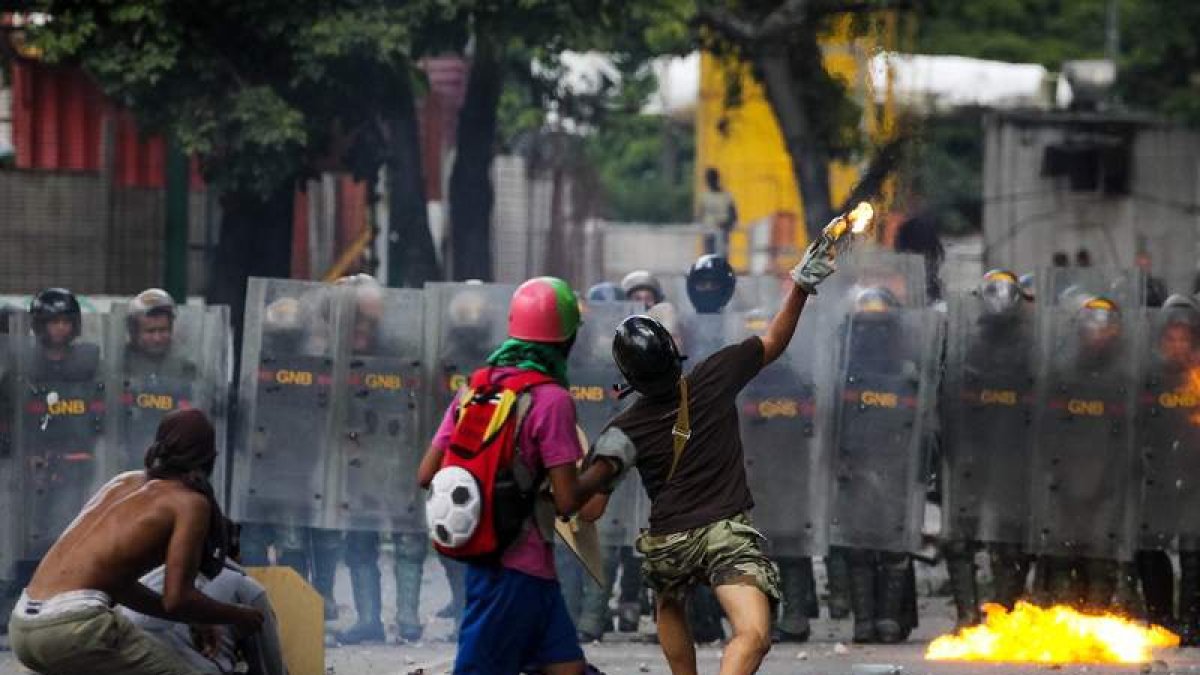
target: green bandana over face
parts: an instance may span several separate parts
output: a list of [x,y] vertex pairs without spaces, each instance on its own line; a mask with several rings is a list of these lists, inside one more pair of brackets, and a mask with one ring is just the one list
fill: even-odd
[[562,387],[569,387],[566,356],[562,348],[558,345],[539,343],[510,338],[501,344],[487,359],[488,365],[500,367],[513,367],[540,372],[555,379]]

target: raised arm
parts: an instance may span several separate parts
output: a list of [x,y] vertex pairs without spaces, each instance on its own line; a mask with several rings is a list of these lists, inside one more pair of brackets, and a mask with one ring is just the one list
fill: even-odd
[[793,284],[788,287],[780,310],[775,316],[762,339],[764,350],[764,367],[777,359],[787,348],[794,334],[800,316],[809,296],[817,294],[816,287],[835,270],[834,256],[835,250],[832,240],[822,235],[809,245],[802,260],[790,273]]

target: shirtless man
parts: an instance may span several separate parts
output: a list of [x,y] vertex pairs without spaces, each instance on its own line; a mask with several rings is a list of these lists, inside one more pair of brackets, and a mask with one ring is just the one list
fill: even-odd
[[[144,471],[124,473],[111,480],[88,503],[42,560],[12,615],[9,626],[12,651],[26,667],[44,674],[88,673],[92,675],[117,674],[191,675],[197,672],[169,648],[136,627],[112,607],[115,602],[147,615],[196,624],[229,624],[242,635],[259,631],[264,618],[259,609],[216,602],[197,590],[193,581],[200,570],[219,571],[224,558],[223,536],[209,536],[219,531],[220,514],[208,482],[216,457],[214,429],[202,412],[184,409],[164,416],[153,443],[146,451]],[[144,574],[164,563],[166,568],[162,595],[150,590],[138,581]]]

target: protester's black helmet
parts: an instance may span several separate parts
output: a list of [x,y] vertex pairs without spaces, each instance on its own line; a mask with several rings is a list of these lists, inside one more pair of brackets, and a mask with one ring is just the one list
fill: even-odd
[[44,335],[46,324],[52,319],[59,317],[65,317],[70,320],[73,328],[72,333],[72,339],[79,336],[81,332],[82,325],[80,304],[74,295],[68,290],[60,288],[48,288],[35,295],[30,304],[29,312],[31,316],[34,333],[40,337]]
[[612,351],[614,360],[631,388],[644,396],[653,398],[669,395],[677,386],[682,373],[682,359],[671,335],[657,320],[645,315],[636,315],[627,318],[619,324],[614,337]]
[[687,291],[689,299],[698,313],[719,313],[732,298],[736,287],[736,277],[733,269],[724,257],[709,254],[700,257],[691,267],[687,275]]

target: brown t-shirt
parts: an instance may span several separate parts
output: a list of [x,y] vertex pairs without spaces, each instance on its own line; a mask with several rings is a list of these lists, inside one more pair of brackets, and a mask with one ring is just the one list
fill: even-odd
[[689,390],[689,411],[692,434],[684,449],[674,476],[665,485],[674,454],[672,430],[678,413],[678,396],[656,400],[640,398],[610,423],[630,439],[637,451],[637,466],[645,489],[651,500],[650,533],[656,535],[673,533],[700,527],[751,509],[753,500],[747,485],[736,403],[738,392],[763,368],[764,346],[758,337],[751,337],[740,343],[723,348],[700,363],[687,375]]

